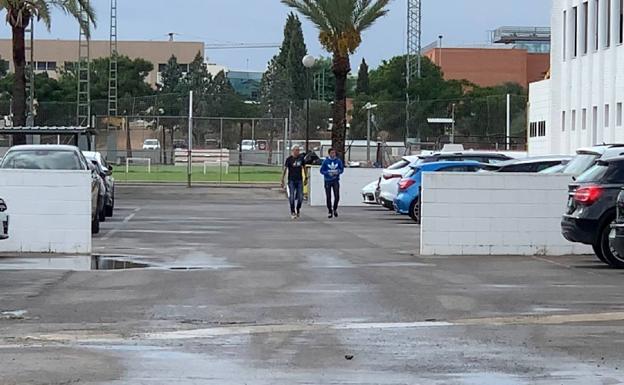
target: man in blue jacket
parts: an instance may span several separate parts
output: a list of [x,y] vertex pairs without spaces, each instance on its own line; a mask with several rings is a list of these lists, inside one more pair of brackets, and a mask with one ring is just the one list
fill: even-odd
[[[324,175],[326,198],[327,206],[329,214],[328,218],[338,217],[338,207],[340,199],[340,175],[344,173],[344,165],[341,159],[337,157],[336,149],[329,149],[329,157],[324,160],[320,170],[321,174]],[[334,200],[332,205],[332,191]]]

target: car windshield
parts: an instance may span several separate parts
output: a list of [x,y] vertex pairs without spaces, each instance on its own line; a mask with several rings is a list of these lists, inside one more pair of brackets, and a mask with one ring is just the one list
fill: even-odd
[[81,164],[77,155],[71,151],[45,150],[30,150],[26,151],[13,151],[8,153],[5,157],[0,168],[7,169],[29,169],[52,170],[82,170]]
[[145,144],[148,145],[156,145],[158,144],[158,140],[145,140]]
[[579,154],[570,161],[563,171],[564,174],[575,175],[581,175],[593,165],[600,156],[596,154]]
[[588,170],[579,176],[575,181],[583,183],[590,182],[595,182],[601,180],[606,174],[608,170],[608,165],[604,164],[597,164],[592,167]]
[[389,170],[399,170],[409,166],[410,162],[408,160],[404,159],[401,160],[395,163],[387,168]]
[[243,142],[242,140],[242,145],[250,146],[253,145],[253,141],[251,140],[244,140]]
[[567,165],[559,164],[543,170],[538,173],[543,174],[555,174],[562,173],[563,169],[564,170],[566,166]]

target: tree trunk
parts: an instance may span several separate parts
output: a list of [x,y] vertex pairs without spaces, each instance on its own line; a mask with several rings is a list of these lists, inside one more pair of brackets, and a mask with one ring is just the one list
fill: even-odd
[[347,77],[350,70],[350,62],[348,56],[344,56],[334,55],[333,60],[333,72],[335,76],[335,92],[333,110],[332,146],[337,152],[339,157],[344,160],[346,155],[345,150],[345,142],[347,126],[347,108],[346,104],[347,86]]
[[[13,116],[13,125],[17,127],[22,127],[26,125],[26,76],[25,72],[26,68],[25,47],[25,27],[12,27],[13,59],[15,71],[15,77],[13,89],[13,102],[12,106]],[[26,134],[15,134],[13,137],[13,145],[26,144]]]

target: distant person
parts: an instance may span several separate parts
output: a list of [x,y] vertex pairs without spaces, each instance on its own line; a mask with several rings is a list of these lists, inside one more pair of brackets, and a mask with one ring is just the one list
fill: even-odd
[[[320,170],[321,174],[324,175],[327,208],[329,213],[328,218],[338,217],[338,209],[340,198],[340,177],[344,172],[344,165],[341,159],[337,157],[337,152],[333,148],[328,151],[329,157],[324,160]],[[332,201],[332,191],[333,193],[333,204]]]
[[285,178],[288,173],[288,191],[291,215],[291,219],[298,219],[300,216],[304,198],[303,191],[305,175],[305,163],[302,155],[301,154],[299,146],[295,145],[292,149],[292,155],[287,158],[285,164],[281,184],[283,189],[285,186]]

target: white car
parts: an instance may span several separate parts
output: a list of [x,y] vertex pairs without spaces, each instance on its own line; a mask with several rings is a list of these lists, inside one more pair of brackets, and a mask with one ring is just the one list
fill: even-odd
[[376,198],[376,194],[375,194],[380,180],[376,180],[367,185],[362,189],[363,203],[372,205],[378,203]]
[[7,206],[4,200],[0,198],[0,240],[4,240],[9,238],[9,216],[6,212],[7,210]]
[[243,140],[241,143],[241,151],[253,151],[257,150],[257,144],[255,140]]
[[419,160],[419,156],[405,156],[398,162],[383,170],[382,175],[378,182],[377,193],[377,201],[383,206],[391,210],[394,210],[393,204],[394,200],[398,194],[399,187],[398,186],[399,182],[412,170],[410,166],[413,163]]
[[155,139],[146,139],[144,142],[143,146],[143,150],[157,150],[161,148],[161,144],[160,144],[159,140]]

